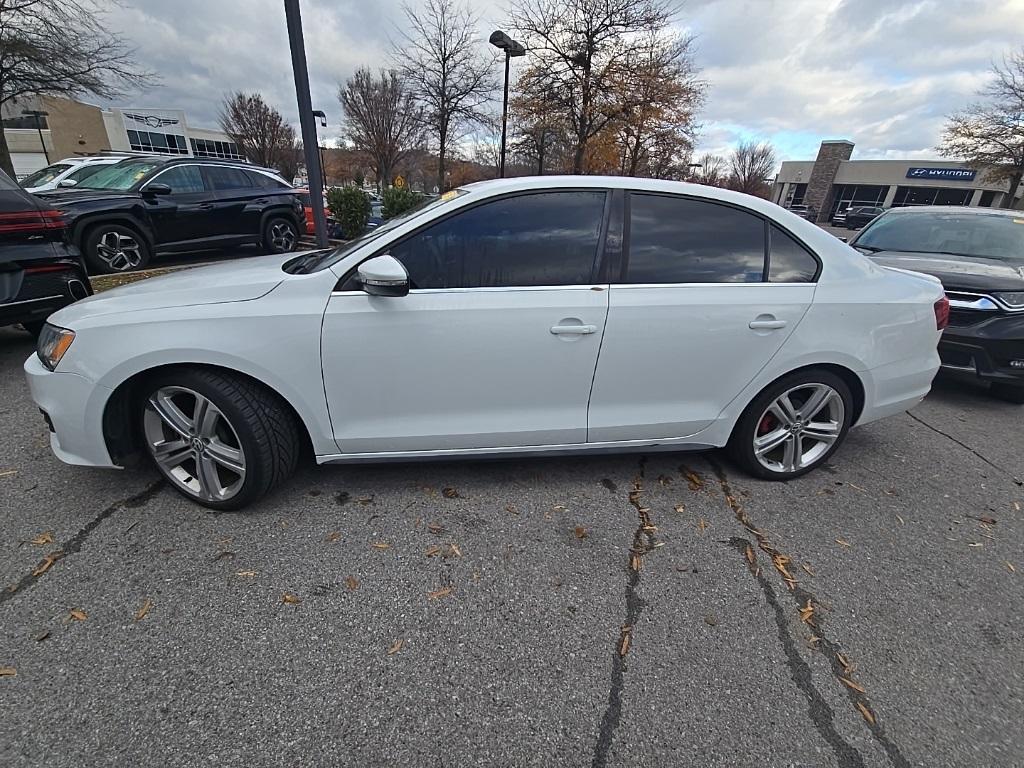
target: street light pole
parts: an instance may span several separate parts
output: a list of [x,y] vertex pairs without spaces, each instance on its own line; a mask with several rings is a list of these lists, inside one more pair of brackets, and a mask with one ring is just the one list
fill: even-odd
[[323,179],[318,150],[318,138],[313,116],[307,65],[302,28],[299,0],[284,0],[284,4],[298,105],[300,124],[310,197],[317,243],[318,247],[328,247],[328,240],[323,201]]
[[498,30],[492,33],[489,38],[489,42],[496,47],[504,51],[505,57],[502,123],[499,169],[499,178],[504,178],[505,174],[506,156],[507,122],[509,84],[510,57],[525,56],[526,48],[519,42],[514,40],[502,31]]

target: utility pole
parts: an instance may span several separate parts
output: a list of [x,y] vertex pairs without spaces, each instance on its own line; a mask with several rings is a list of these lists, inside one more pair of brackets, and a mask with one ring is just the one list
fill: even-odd
[[323,202],[323,177],[318,148],[318,138],[313,114],[300,11],[299,0],[284,0],[284,4],[297,98],[301,132],[317,245],[322,248],[329,246]]

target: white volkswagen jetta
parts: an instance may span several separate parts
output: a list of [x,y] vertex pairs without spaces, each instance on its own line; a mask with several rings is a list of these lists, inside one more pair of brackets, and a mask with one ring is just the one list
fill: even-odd
[[764,200],[709,187],[631,178],[542,177],[485,182],[454,191],[336,250],[258,258],[185,271],[99,294],[55,313],[25,367],[33,396],[50,424],[52,449],[65,463],[117,467],[138,451],[148,453],[171,484],[191,500],[218,509],[242,508],[289,475],[307,445],[320,463],[621,450],[694,449],[728,446],[736,462],[758,478],[793,479],[826,461],[852,426],[901,412],[924,398],[939,364],[936,348],[948,307],[938,280],[878,266],[818,227]]

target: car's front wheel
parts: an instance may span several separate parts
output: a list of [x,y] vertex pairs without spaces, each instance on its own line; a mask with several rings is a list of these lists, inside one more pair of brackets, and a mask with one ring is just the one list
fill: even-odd
[[765,389],[749,404],[734,428],[728,448],[734,460],[745,470],[756,477],[773,480],[786,480],[803,475],[825,462],[844,440],[852,418],[853,400],[849,388],[841,378],[825,370],[810,369],[786,376]]
[[179,369],[154,376],[143,388],[139,403],[142,438],[149,453],[159,470],[175,489],[191,500],[213,509],[228,510],[238,509],[262,497],[294,471],[298,461],[301,443],[295,419],[277,396],[252,380],[224,372],[201,369]]
[[294,222],[286,217],[275,216],[268,219],[264,227],[263,244],[268,253],[286,253],[294,250],[298,242],[298,231]]
[[145,238],[132,228],[118,224],[98,224],[87,231],[82,244],[82,249],[91,272],[102,274],[129,272],[145,268],[149,263],[151,256],[151,250]]

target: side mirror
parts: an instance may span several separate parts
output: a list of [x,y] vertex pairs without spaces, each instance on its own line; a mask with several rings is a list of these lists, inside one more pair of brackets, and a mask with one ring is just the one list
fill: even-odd
[[844,243],[848,243],[848,237],[844,236],[840,236],[836,235],[837,239]]
[[56,185],[60,188],[70,188],[75,187],[78,183],[75,179],[65,179],[61,181]]
[[370,259],[362,263],[358,268],[358,277],[364,291],[369,295],[385,297],[399,297],[406,296],[409,292],[409,280],[407,270],[398,260],[389,255],[382,255]]
[[171,194],[172,190],[171,187],[166,184],[160,183],[151,183],[145,187],[142,191],[144,195],[148,196],[167,195]]

